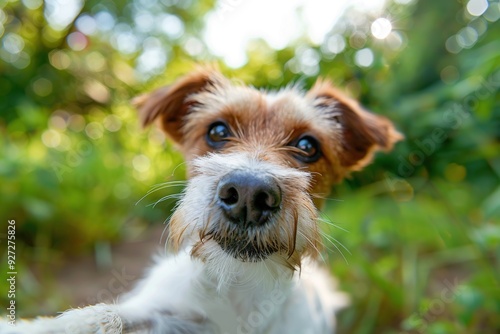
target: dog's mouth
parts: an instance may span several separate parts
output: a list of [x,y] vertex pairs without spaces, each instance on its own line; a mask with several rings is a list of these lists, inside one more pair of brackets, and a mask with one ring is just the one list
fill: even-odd
[[278,251],[276,247],[271,246],[267,246],[263,247],[256,244],[255,241],[241,241],[230,239],[224,239],[220,240],[215,240],[223,250],[235,258],[243,262],[257,262],[265,260],[268,256]]
[[277,244],[271,243],[265,243],[260,240],[257,235],[251,236],[250,237],[246,231],[233,231],[230,235],[225,235],[218,231],[212,231],[207,235],[220,246],[222,250],[236,259],[243,262],[259,262],[264,260],[274,253],[278,252],[280,248]]

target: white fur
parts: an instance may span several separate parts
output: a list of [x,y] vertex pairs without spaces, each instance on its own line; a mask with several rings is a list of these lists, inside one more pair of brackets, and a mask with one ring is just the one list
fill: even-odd
[[313,205],[306,191],[309,180],[309,174],[292,168],[279,166],[260,160],[258,150],[252,153],[214,154],[193,161],[194,176],[190,181],[184,196],[175,213],[186,228],[184,245],[179,253],[159,259],[136,288],[114,305],[101,304],[68,311],[56,318],[43,318],[28,322],[19,322],[15,328],[0,323],[0,333],[48,334],[53,333],[83,334],[98,333],[114,334],[125,333],[207,333],[230,334],[266,333],[271,334],[294,333],[333,333],[335,328],[335,312],[347,304],[347,299],[345,295],[335,290],[335,283],[328,274],[308,258],[302,259],[301,270],[294,270],[285,265],[287,254],[275,253],[258,262],[243,262],[225,253],[215,241],[207,240],[203,245],[201,258],[192,256],[191,251],[198,238],[198,231],[206,223],[218,225],[224,219],[222,215],[212,215],[209,222],[206,212],[213,206],[217,183],[224,174],[236,169],[244,169],[256,174],[267,174],[277,179],[284,188],[293,189],[296,193],[282,195],[297,199],[292,208],[282,207],[278,215],[267,224],[287,224],[293,217],[291,211],[296,210],[298,214],[296,249],[300,254],[308,247],[308,233],[316,228],[316,213],[307,208]]
[[[177,324],[178,328],[186,329],[195,328],[197,333],[219,333],[223,334],[258,333],[334,333],[334,312],[347,304],[346,295],[335,291],[335,285],[327,273],[312,262],[305,263],[300,274],[296,272],[292,276],[288,270],[281,271],[278,278],[271,276],[264,263],[251,263],[246,270],[242,270],[238,281],[228,285],[221,290],[217,289],[218,282],[210,278],[203,263],[190,257],[188,249],[176,255],[162,258],[132,292],[116,305],[101,304],[66,312],[58,318],[43,318],[30,322],[21,322],[15,327],[10,327],[6,324],[0,325],[0,333],[46,334],[51,333],[85,334],[94,333],[119,334],[127,324],[140,327],[148,321],[167,326],[172,325],[172,321],[157,321],[156,317],[161,317],[164,312],[175,315],[174,319],[186,319],[186,324]],[[146,326],[145,331],[132,329],[123,333],[178,333],[169,327],[150,327]],[[247,275],[256,279],[249,281]],[[199,321],[190,321],[194,318],[203,320]]]
[[[342,294],[334,291],[335,286],[326,273],[312,263],[308,263],[303,269],[301,274],[297,273],[291,275],[288,270],[281,271],[278,277],[273,277],[266,268],[265,263],[247,263],[241,266],[241,271],[235,282],[228,284],[221,290],[216,279],[211,278],[202,262],[191,258],[186,250],[176,256],[161,259],[141,284],[140,288],[132,293],[119,307],[119,314],[126,319],[145,318],[154,311],[166,309],[187,317],[194,312],[211,321],[217,329],[217,333],[287,333],[286,329],[294,329],[294,333],[333,333],[334,323],[334,312],[346,304],[346,297]],[[248,279],[249,275],[253,280]]]

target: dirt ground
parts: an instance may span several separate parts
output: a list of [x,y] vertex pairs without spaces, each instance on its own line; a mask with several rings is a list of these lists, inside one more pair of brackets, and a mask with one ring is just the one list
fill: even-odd
[[118,296],[130,290],[134,287],[137,280],[144,276],[145,271],[153,264],[153,256],[163,251],[163,245],[159,243],[165,226],[161,225],[148,228],[132,241],[125,241],[110,248],[110,260],[108,264],[98,266],[93,256],[89,256],[74,258],[56,273],[55,277],[56,283],[61,290],[63,296],[68,299],[71,307],[79,307],[100,302],[109,302],[117,300]]

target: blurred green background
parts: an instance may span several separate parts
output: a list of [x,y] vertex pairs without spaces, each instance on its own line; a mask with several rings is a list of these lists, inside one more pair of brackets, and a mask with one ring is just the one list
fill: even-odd
[[[342,287],[351,297],[352,305],[339,315],[339,333],[497,333],[500,326],[500,2],[481,0],[435,1],[429,0],[339,1],[337,11],[325,7],[329,1],[254,1],[253,9],[244,10],[252,25],[264,27],[246,45],[238,34],[249,23],[237,21],[247,1],[133,0],[129,1],[27,0],[0,1],[0,198],[2,272],[6,272],[7,219],[16,219],[18,315],[53,314],[68,307],[68,297],[53,274],[78,257],[88,257],[105,271],[111,265],[110,249],[164,223],[176,201],[168,200],[152,205],[163,197],[180,192],[180,187],[159,189],[139,201],[155,184],[184,178],[182,159],[157,129],[141,130],[129,101],[138,94],[169,83],[201,63],[217,62],[227,76],[239,78],[257,87],[276,88],[300,80],[308,88],[318,76],[328,77],[370,109],[391,118],[406,137],[389,155],[378,154],[376,162],[334,189],[324,213],[336,226],[325,224],[324,229],[334,240],[325,240],[325,259]],[[323,24],[323,35],[308,30],[315,23]],[[292,13],[294,20],[277,25],[286,13]],[[288,40],[275,42],[276,36],[288,34],[295,31]],[[1,304],[7,306],[7,296],[2,287]],[[235,36],[223,36],[224,29]],[[307,6],[321,8],[316,13]]]

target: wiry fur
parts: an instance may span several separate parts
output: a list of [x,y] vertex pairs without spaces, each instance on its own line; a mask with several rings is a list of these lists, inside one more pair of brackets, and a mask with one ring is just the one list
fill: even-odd
[[[14,328],[0,323],[1,333],[238,333],[333,333],[335,328],[334,313],[348,303],[345,294],[336,291],[334,280],[315,262],[320,246],[320,235],[317,224],[319,207],[332,186],[354,170],[359,170],[370,162],[377,150],[389,150],[401,137],[389,120],[363,110],[357,103],[334,88],[329,82],[319,80],[309,92],[303,92],[295,86],[269,93],[234,83],[212,69],[201,69],[154,93],[140,97],[136,101],[142,123],[146,126],[157,120],[169,138],[175,142],[188,161],[190,180],[169,223],[169,246],[173,254],[161,258],[132,292],[113,305],[96,305],[66,312],[58,318],[21,322]],[[278,185],[280,196],[279,208],[275,208],[263,224],[245,225],[237,224],[222,213],[217,191],[221,180],[235,171],[243,171],[248,175],[270,179]],[[298,158],[303,152],[294,144],[305,135],[314,137],[320,144],[321,156],[310,163]],[[207,144],[207,131],[211,125],[222,120],[232,134],[219,148]]]
[[[261,161],[247,153],[233,153],[224,155],[213,154],[194,160],[192,166],[194,176],[189,183],[185,194],[170,221],[170,244],[174,250],[179,249],[181,244],[194,245],[191,251],[191,255],[202,259],[210,269],[218,272],[218,277],[231,280],[231,272],[222,271],[227,267],[223,262],[226,258],[230,258],[216,243],[213,239],[220,237],[229,243],[236,233],[234,224],[228,223],[214,204],[215,195],[215,186],[222,176],[234,170],[247,170],[254,174],[270,174],[279,181],[280,186],[286,195],[280,214],[276,216],[266,225],[248,229],[244,231],[246,235],[241,241],[236,242],[244,243],[256,242],[264,252],[267,248],[272,251],[268,254],[263,254],[263,261],[270,255],[269,259],[294,270],[300,266],[301,256],[315,255],[319,244],[319,234],[316,220],[317,214],[311,199],[307,192],[309,185],[309,174],[289,168],[281,168],[275,165]],[[247,258],[244,253],[237,255],[239,261],[243,262],[254,261]],[[197,206],[202,210],[191,210]]]

